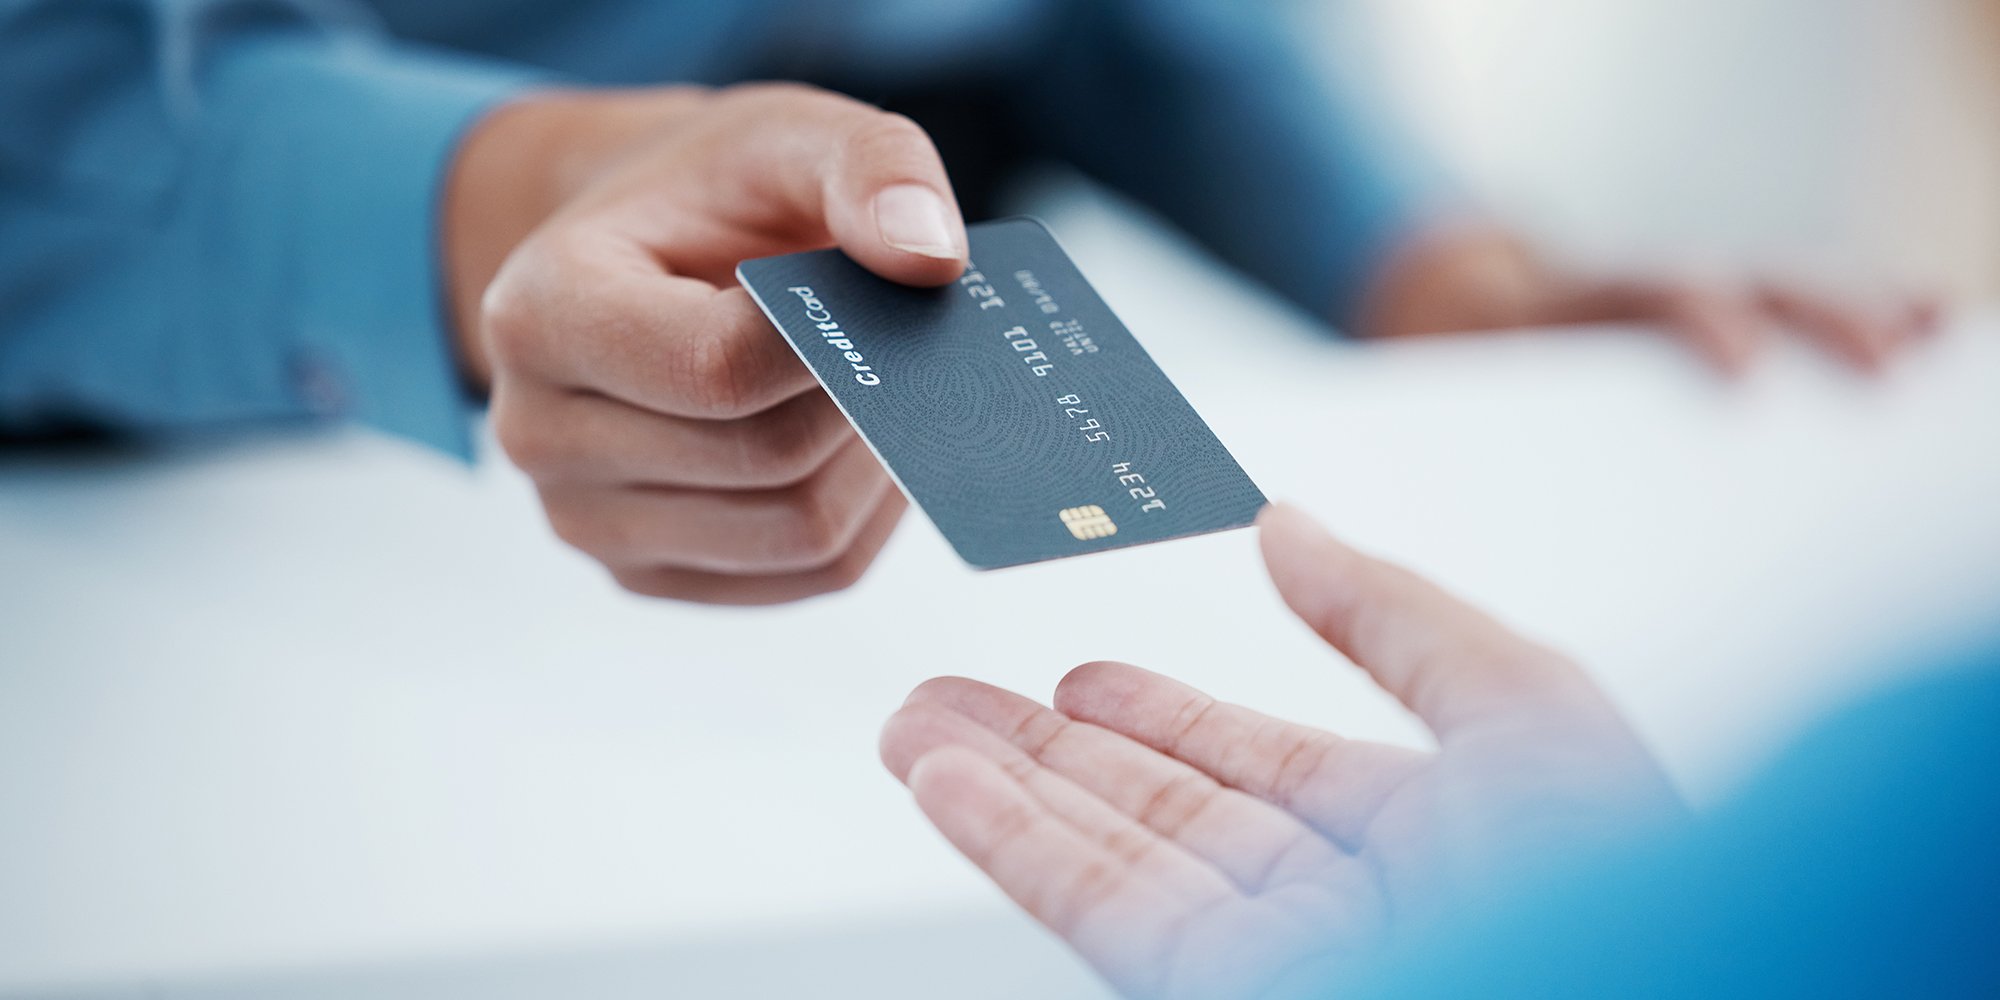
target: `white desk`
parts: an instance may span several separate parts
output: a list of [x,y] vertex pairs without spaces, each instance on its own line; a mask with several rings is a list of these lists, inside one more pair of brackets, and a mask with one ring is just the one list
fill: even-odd
[[[874,759],[875,729],[913,684],[934,673],[961,672],[1043,695],[1073,663],[1112,656],[1162,669],[1232,699],[1373,737],[1416,738],[1406,719],[1285,615],[1260,573],[1251,535],[1235,533],[982,576],[961,568],[922,518],[906,520],[872,574],[852,592],[773,611],[730,611],[634,599],[548,535],[524,479],[497,460],[470,471],[403,445],[358,433],[124,460],[9,463],[0,476],[0,992],[32,985],[181,984],[219,979],[288,984],[242,995],[439,995],[517,985],[524,995],[748,995],[781,983],[860,995],[932,995],[964,975],[963,996],[1045,991],[1088,981],[937,839]],[[1915,634],[1944,638],[2000,605],[2000,316],[1971,317],[1881,383],[1865,383],[1800,350],[1784,350],[1746,384],[1720,385],[1672,346],[1645,334],[1551,334],[1368,348],[1335,345],[1176,252],[1088,214],[1059,222],[1075,254],[1271,495],[1302,501],[1354,541],[1411,563],[1590,662],[1698,800],[1712,796],[1816,710],[1900,667],[1880,657]],[[564,970],[454,981],[431,963],[583,953]]]

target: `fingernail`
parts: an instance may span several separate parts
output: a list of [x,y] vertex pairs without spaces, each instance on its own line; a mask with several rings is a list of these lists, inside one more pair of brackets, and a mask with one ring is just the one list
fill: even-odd
[[899,250],[939,259],[957,259],[962,255],[945,201],[932,189],[924,185],[907,183],[890,186],[876,195],[874,202],[875,219],[884,242]]

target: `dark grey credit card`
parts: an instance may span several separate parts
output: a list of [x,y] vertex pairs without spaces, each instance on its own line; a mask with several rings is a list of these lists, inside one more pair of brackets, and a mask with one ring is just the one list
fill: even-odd
[[1247,526],[1266,503],[1264,496],[1183,396],[1092,288],[1043,223],[1020,217],[968,227],[972,266],[960,280],[939,288],[910,288],[877,277],[833,249],[742,262],[738,277],[824,386],[910,498],[927,514],[967,564],[990,569]]

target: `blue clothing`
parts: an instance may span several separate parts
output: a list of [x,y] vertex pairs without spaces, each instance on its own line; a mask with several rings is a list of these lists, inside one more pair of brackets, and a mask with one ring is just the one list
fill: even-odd
[[0,0],[0,437],[79,422],[139,433],[289,420],[350,418],[466,455],[469,397],[456,376],[436,258],[439,188],[459,134],[487,107],[545,79],[622,84],[783,77],[831,85],[907,112],[932,127],[975,218],[995,186],[1031,160],[1068,162],[1135,196],[1318,315],[1350,306],[1370,265],[1410,209],[1402,165],[1317,83],[1267,12],[1233,0],[961,0],[738,0]]
[[1967,669],[1912,685],[1863,703],[1821,725],[1727,805],[1688,829],[1539,891],[1467,917],[1359,983],[1327,995],[1385,1000],[1456,997],[1509,998],[1589,997],[1660,998],[2000,997],[2000,696],[2000,650]]

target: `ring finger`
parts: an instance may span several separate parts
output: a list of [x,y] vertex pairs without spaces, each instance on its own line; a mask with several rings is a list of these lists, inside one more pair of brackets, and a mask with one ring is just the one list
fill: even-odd
[[841,447],[823,467],[801,483],[779,489],[735,491],[653,487],[584,487],[544,485],[541,493],[552,527],[563,540],[599,559],[613,569],[676,568],[718,573],[771,574],[812,571],[833,563],[852,546],[871,513],[895,487],[858,438]]

